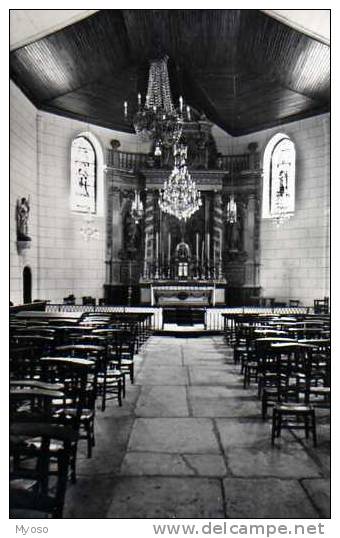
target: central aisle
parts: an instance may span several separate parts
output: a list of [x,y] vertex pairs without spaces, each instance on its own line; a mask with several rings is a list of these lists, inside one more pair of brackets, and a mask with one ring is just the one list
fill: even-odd
[[244,517],[305,518],[327,517],[329,488],[329,429],[326,416],[321,416],[318,425],[319,445],[317,449],[286,430],[279,445],[272,450],[270,443],[270,420],[264,423],[260,417],[260,407],[255,388],[243,390],[241,377],[232,360],[232,351],[225,346],[222,337],[181,338],[154,336],[148,342],[143,352],[136,359],[136,380],[134,386],[128,385],[127,396],[121,409],[113,400],[104,414],[98,411],[96,421],[96,445],[92,459],[86,459],[84,450],[78,461],[78,483],[69,487],[63,517],[94,518],[238,518]]

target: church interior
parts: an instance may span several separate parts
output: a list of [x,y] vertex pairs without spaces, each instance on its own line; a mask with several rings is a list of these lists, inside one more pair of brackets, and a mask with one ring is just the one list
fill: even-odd
[[10,10],[10,518],[304,518],[330,518],[330,63],[329,10],[186,9]]

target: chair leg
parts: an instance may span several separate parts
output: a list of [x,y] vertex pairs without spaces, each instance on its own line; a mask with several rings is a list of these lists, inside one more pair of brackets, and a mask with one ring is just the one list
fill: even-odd
[[134,366],[133,362],[130,366],[129,372],[130,374],[130,378],[131,384],[134,384]]
[[271,445],[274,446],[275,439],[276,435],[276,431],[277,413],[275,409],[273,411],[272,420],[272,424],[271,441]]
[[74,484],[76,483],[76,462],[77,448],[77,444],[73,449],[70,463],[71,471],[71,483]]
[[317,445],[316,425],[316,420],[314,408],[311,413],[312,430],[313,440],[314,447],[318,446]]
[[[310,420],[310,415],[308,414],[307,416],[307,413],[304,417],[305,433],[305,438],[308,439],[309,437]],[[312,426],[311,427],[312,429]]]
[[247,385],[249,384],[248,381],[248,369],[247,365],[245,365],[244,372],[243,388],[246,389]]
[[119,406],[122,406],[122,384],[120,378],[118,381],[118,400]]
[[280,413],[278,414],[277,423],[277,437],[279,437],[281,436],[282,426],[282,414]]
[[262,419],[265,420],[267,416],[267,399],[265,393],[263,393],[262,396]]
[[85,429],[87,436],[87,458],[89,458],[89,460],[92,456],[92,440],[91,425],[90,421],[86,421],[85,424]]

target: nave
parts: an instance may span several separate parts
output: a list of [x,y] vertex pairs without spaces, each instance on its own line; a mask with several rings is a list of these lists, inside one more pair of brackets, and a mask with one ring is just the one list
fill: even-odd
[[98,413],[96,417],[96,445],[91,459],[86,458],[86,444],[80,443],[77,467],[77,484],[68,486],[63,517],[68,518],[281,518],[310,518],[329,517],[329,501],[330,439],[329,410],[316,409],[318,442],[315,449],[310,439],[305,440],[303,431],[283,431],[280,439],[271,447],[271,419],[263,421],[255,383],[244,389],[239,365],[234,365],[232,349],[226,345],[221,336],[192,339],[152,336],[135,358],[136,377],[134,386],[129,384],[123,407],[119,407],[116,402],[110,402],[104,413]]

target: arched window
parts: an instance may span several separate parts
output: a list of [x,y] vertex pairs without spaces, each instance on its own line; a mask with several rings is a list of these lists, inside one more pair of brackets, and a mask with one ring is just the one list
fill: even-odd
[[285,134],[280,133],[273,136],[267,145],[264,153],[263,164],[263,199],[262,214],[263,218],[271,218],[278,219],[291,216],[294,212],[295,206],[295,146],[291,139]]
[[71,210],[81,212],[89,212],[93,214],[97,214],[97,163],[96,152],[94,146],[87,137],[80,135],[73,140],[71,148]]

